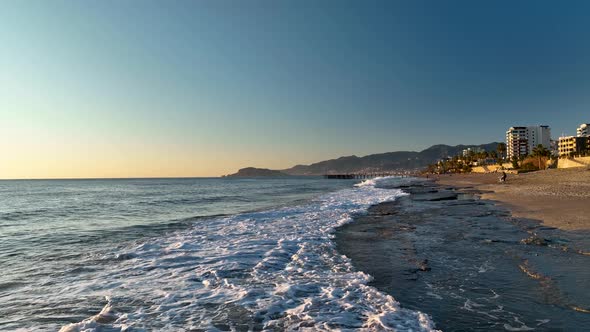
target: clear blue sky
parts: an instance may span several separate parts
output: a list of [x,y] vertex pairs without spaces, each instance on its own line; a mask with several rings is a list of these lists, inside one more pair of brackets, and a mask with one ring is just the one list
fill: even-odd
[[590,2],[586,1],[105,1],[6,1],[0,2],[0,148],[0,177],[220,175],[248,165],[278,168],[345,155],[404,150],[420,150],[434,144],[476,144],[503,140],[505,131],[510,125],[549,124],[554,135],[573,134],[578,123],[590,121]]

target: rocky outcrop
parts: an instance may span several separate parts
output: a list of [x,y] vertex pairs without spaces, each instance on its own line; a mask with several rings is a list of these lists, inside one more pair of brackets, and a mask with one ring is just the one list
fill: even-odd
[[225,177],[286,177],[291,176],[280,171],[261,168],[247,167],[249,168],[244,168],[240,169],[237,173],[224,176]]

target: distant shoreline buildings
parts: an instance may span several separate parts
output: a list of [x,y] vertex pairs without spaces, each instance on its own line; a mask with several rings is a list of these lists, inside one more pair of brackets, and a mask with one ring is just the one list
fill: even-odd
[[590,136],[590,124],[586,123],[582,123],[577,129],[577,137],[585,137]]
[[[511,126],[506,132],[506,144],[499,143],[494,151],[486,151],[478,147],[467,147],[453,157],[448,156],[440,160],[435,164],[429,165],[428,172],[441,174],[448,173],[461,173],[465,172],[486,173],[509,169],[513,172],[530,171],[545,169],[549,167],[566,168],[586,166],[590,166],[590,123],[582,123],[576,130],[577,136],[563,136],[556,140],[551,139],[551,128],[547,125],[525,126]],[[504,164],[507,158],[510,164]],[[563,159],[559,162],[556,157]]]
[[551,131],[549,126],[545,125],[540,125],[538,126],[514,126],[509,128],[506,133],[506,150],[508,159],[525,157],[532,153],[534,147],[541,145],[548,149],[551,149]]
[[566,157],[581,156],[586,155],[590,153],[590,124],[586,123],[582,123],[576,130],[577,136],[564,136],[559,138],[558,145],[559,157]]
[[576,130],[576,136],[565,136],[559,137],[557,141],[551,141],[551,131],[550,127],[546,125],[530,126],[514,126],[509,128],[506,132],[506,150],[508,159],[519,158],[525,157],[531,154],[536,146],[540,145],[552,151],[554,155],[558,155],[560,158],[590,155],[590,123],[582,123]]
[[479,153],[484,152],[484,149],[477,147],[471,147],[462,150],[462,156],[465,157],[466,157],[473,153]]

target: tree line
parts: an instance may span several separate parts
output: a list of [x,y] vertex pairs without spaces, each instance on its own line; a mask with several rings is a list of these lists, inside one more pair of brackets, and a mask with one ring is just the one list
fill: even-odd
[[[506,154],[507,148],[505,143],[499,143],[495,151],[470,151],[465,155],[457,155],[452,157],[427,166],[426,173],[463,173],[470,172],[475,163],[478,165],[487,165],[496,164],[501,165],[506,162],[511,162],[513,168],[526,170],[528,171],[540,169],[543,161],[551,158],[551,151],[542,145],[535,146],[528,156],[520,156],[520,158],[513,156],[511,160],[507,160]],[[531,158],[536,158],[537,165],[530,161]]]

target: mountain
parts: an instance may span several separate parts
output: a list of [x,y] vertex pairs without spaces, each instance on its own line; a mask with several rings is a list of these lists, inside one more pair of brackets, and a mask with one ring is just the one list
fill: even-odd
[[498,143],[494,142],[492,143],[477,145],[462,145],[452,146],[440,144],[432,146],[419,152],[411,151],[402,151],[368,155],[363,157],[351,156],[346,156],[307,165],[297,165],[291,168],[283,170],[274,170],[250,167],[241,169],[235,174],[227,175],[227,177],[282,177],[292,175],[312,175],[335,174],[362,172],[399,171],[412,170],[416,170],[424,168],[428,165],[436,162],[441,159],[461,154],[464,149],[471,148],[475,148],[482,149],[489,152],[496,151]]
[[290,175],[280,171],[261,168],[247,167],[249,168],[244,168],[240,169],[237,173],[224,176],[225,177],[284,177]]
[[471,148],[479,148],[488,151],[495,151],[498,144],[497,142],[480,145],[462,145],[452,146],[440,144],[432,146],[420,152],[408,151],[402,151],[368,155],[363,157],[349,156],[323,161],[309,165],[298,165],[288,169],[282,170],[282,172],[292,175],[319,175],[331,173],[375,172],[382,171],[395,171],[420,169],[441,159],[460,154],[464,149]]

